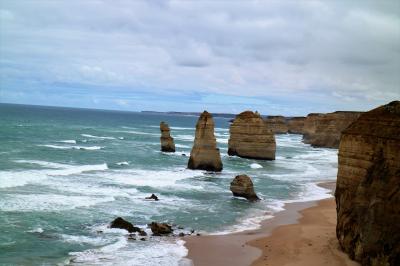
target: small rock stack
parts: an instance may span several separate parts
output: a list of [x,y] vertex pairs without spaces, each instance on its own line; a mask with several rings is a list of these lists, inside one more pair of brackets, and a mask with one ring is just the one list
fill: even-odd
[[196,125],[196,128],[194,144],[191,151],[190,156],[188,163],[188,169],[197,169],[209,171],[213,171],[217,172],[222,171],[223,166],[221,161],[220,152],[216,144],[216,139],[214,133],[214,122],[211,114],[206,111],[204,111],[200,116]]
[[252,180],[246,175],[237,175],[233,180],[230,185],[230,189],[234,196],[237,197],[243,197],[249,200],[250,201],[255,201],[259,200],[259,198],[256,194],[254,190],[254,188]]
[[160,124],[161,138],[160,136],[161,146],[161,151],[166,152],[175,152],[175,147],[174,140],[170,135],[170,129],[167,123],[163,122],[161,122]]

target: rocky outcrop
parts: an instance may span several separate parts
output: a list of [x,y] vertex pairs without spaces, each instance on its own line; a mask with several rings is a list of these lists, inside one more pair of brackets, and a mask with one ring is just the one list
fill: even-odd
[[303,134],[304,130],[305,117],[293,117],[289,119],[287,123],[288,125],[288,133],[295,134]]
[[167,123],[163,122],[161,122],[160,124],[161,138],[160,136],[161,146],[161,151],[166,152],[175,152],[175,146],[173,138],[170,135],[170,129]]
[[143,230],[138,227],[136,227],[131,223],[127,221],[120,217],[119,217],[112,221],[109,227],[112,228],[124,229],[128,231],[130,233],[138,232],[141,233],[142,231]]
[[264,123],[266,123],[268,128],[270,128],[274,134],[284,134],[288,133],[288,127],[286,119],[284,116],[268,116]]
[[150,225],[152,233],[157,236],[166,235],[171,234],[173,231],[172,226],[167,224],[168,223],[162,223],[152,222]]
[[220,152],[216,145],[216,139],[214,133],[214,122],[211,114],[206,111],[204,111],[200,116],[196,125],[196,128],[194,144],[191,151],[190,156],[188,163],[188,169],[197,169],[217,172],[222,171],[223,166],[221,159]]
[[155,194],[151,194],[151,196],[144,198],[150,200],[158,201],[159,199]]
[[335,193],[337,208],[337,237],[342,248],[352,258],[367,266],[400,265],[400,101],[395,101],[363,114],[342,133],[339,149],[339,161],[336,192]]
[[360,116],[361,112],[357,112],[337,111],[338,112],[323,114],[309,114],[306,119],[304,124],[303,133],[303,142],[311,145],[315,147],[321,147],[338,148],[342,131],[344,130],[353,122]]
[[273,133],[257,112],[253,113],[252,111],[246,111],[236,116],[230,127],[230,137],[228,143],[228,155],[236,155],[245,158],[269,160],[274,160],[275,156],[276,146],[275,137]]
[[234,196],[237,197],[243,197],[251,201],[255,201],[259,200],[259,198],[256,194],[254,190],[253,182],[252,182],[251,178],[246,175],[237,175],[233,180],[230,185],[230,189]]

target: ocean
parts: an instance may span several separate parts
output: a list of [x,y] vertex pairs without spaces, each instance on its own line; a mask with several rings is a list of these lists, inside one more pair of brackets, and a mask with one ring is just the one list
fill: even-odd
[[[0,232],[0,265],[173,265],[188,264],[183,258],[187,253],[183,240],[177,237],[149,237],[144,241],[127,239],[127,231],[107,227],[112,220],[120,216],[151,233],[146,225],[154,221],[171,223],[183,227],[182,231],[188,232],[192,229],[202,234],[224,234],[258,227],[261,220],[270,218],[288,202],[317,200],[329,197],[327,190],[316,185],[317,182],[335,180],[337,168],[337,149],[315,148],[301,142],[302,136],[293,134],[276,135],[277,149],[275,161],[261,161],[228,156],[229,118],[215,117],[215,132],[224,167],[222,173],[210,173],[186,169],[198,117],[173,114],[129,112],[52,107],[0,104]],[[249,202],[243,199],[233,197],[229,189],[230,182],[237,174],[248,174],[252,179],[257,193],[262,200],[258,202]],[[168,123],[178,151],[174,153],[160,153],[160,120]],[[156,202],[143,199],[153,193],[161,199]]]

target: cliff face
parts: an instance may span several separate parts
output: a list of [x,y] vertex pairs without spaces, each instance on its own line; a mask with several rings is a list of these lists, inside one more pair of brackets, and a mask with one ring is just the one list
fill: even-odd
[[367,266],[400,265],[400,102],[396,101],[380,107],[361,115],[356,121],[343,131],[339,149],[339,163],[336,190],[335,194],[337,207],[337,237],[342,248],[352,258]]
[[163,122],[161,122],[160,124],[161,138],[160,136],[161,147],[161,151],[166,152],[175,152],[175,146],[173,138],[170,135],[170,129],[167,123]]
[[265,122],[267,125],[267,127],[271,129],[274,134],[284,134],[288,132],[288,126],[285,117],[281,116],[268,116],[268,117],[265,121]]
[[188,169],[198,169],[210,171],[221,171],[223,167],[221,159],[219,150],[216,145],[216,139],[214,135],[214,122],[211,114],[206,111],[204,111],[200,116],[196,125],[196,130],[194,144],[190,154],[190,157],[188,163]]
[[230,138],[228,142],[228,155],[236,155],[240,157],[246,158],[270,160],[274,160],[275,158],[276,144],[274,135],[265,123],[259,114],[250,111],[246,111],[236,116],[230,127]]
[[360,116],[361,112],[350,112],[338,111],[338,112],[323,114],[309,114],[306,119],[304,123],[303,132],[303,142],[309,144],[315,147],[321,147],[338,148],[342,131],[345,129]]
[[303,134],[304,128],[303,130],[306,117],[294,117],[290,119],[289,119],[287,123],[288,127],[288,133],[295,134]]

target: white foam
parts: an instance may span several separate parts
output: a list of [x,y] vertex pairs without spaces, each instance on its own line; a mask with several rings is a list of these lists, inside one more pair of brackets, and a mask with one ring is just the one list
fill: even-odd
[[259,169],[263,168],[263,166],[257,163],[254,163],[250,164],[250,167],[253,169]]
[[190,146],[181,144],[175,144],[175,147],[180,148],[192,148]]
[[125,161],[121,162],[117,162],[116,164],[121,166],[124,165],[129,165],[129,163]]
[[107,239],[99,237],[92,237],[80,235],[78,236],[75,235],[61,234],[61,238],[66,242],[71,243],[84,244],[99,245],[103,245],[109,243],[109,242]]
[[138,131],[134,130],[128,130],[124,131],[114,131],[112,132],[122,133],[126,133],[138,135],[143,135],[156,136],[160,136],[160,134],[151,133],[147,132]]
[[82,150],[99,150],[104,148],[105,147],[97,146],[63,146],[47,144],[45,145],[37,145],[39,146],[51,148],[57,149],[61,149],[65,150],[69,149]]
[[54,211],[69,210],[81,207],[87,207],[110,201],[115,201],[114,197],[99,197],[77,196],[68,195],[48,194],[27,194],[12,195],[8,194],[3,197],[2,201],[0,201],[0,210],[5,211],[23,212],[28,211]]
[[112,137],[98,136],[87,134],[81,134],[81,136],[90,138],[101,139],[105,139],[112,140],[116,138]]
[[194,136],[192,135],[176,135],[174,138],[178,140],[187,141],[192,141],[194,140]]
[[170,128],[170,129],[177,130],[193,130],[194,132],[195,128],[185,127],[179,127],[173,126],[171,127]]
[[35,228],[31,230],[30,230],[26,232],[35,233],[43,233],[44,231],[42,228],[38,227],[39,228]]
[[72,144],[76,144],[76,140],[62,140],[60,141],[57,142]]

